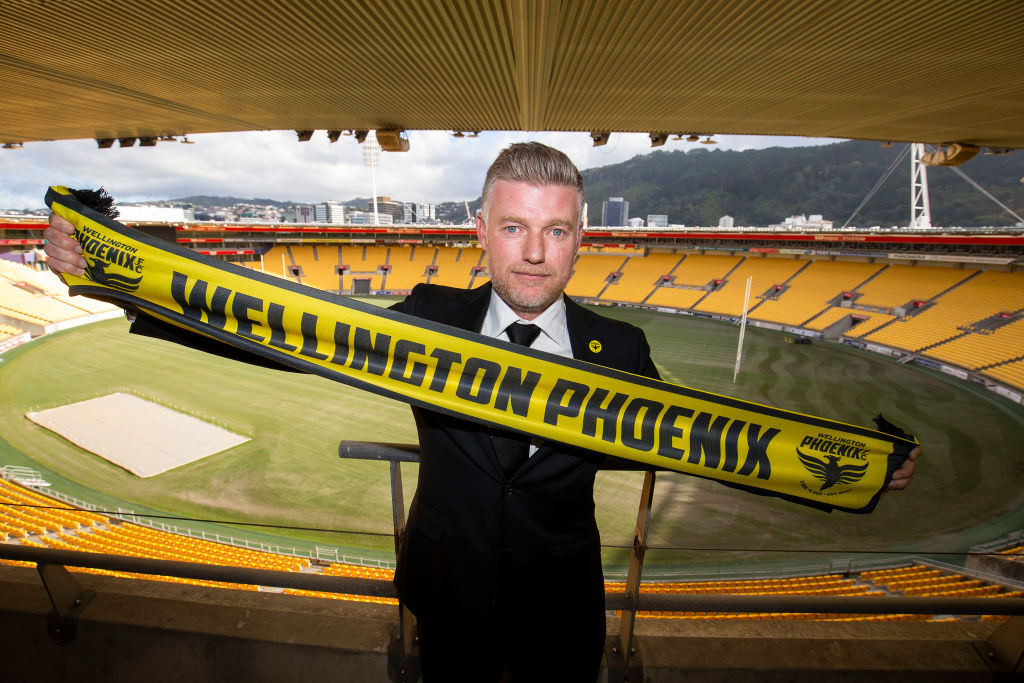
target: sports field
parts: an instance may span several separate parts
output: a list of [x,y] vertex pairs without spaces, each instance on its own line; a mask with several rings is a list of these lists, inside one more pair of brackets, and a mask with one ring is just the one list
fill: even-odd
[[[338,460],[337,442],[344,439],[395,442],[416,441],[408,407],[316,377],[256,368],[128,334],[126,321],[108,321],[45,337],[6,354],[0,366],[0,463],[35,466],[63,492],[104,505],[156,510],[190,518],[301,527],[271,532],[306,542],[361,549],[366,555],[386,556],[393,549],[387,464]],[[658,473],[647,573],[739,567],[755,570],[784,565],[827,567],[827,563],[889,558],[886,553],[956,553],[1024,526],[1024,460],[1019,456],[1024,430],[1024,409],[949,377],[835,344],[792,345],[779,333],[748,327],[744,363],[737,384],[731,383],[738,328],[725,323],[625,309],[600,309],[603,313],[644,327],[666,381],[868,426],[878,413],[920,437],[925,449],[912,490],[885,495],[873,514],[826,513],[678,474]],[[203,418],[251,439],[247,443],[145,480],[82,450],[24,418],[24,413],[118,392],[125,391]],[[642,474],[610,471],[599,475],[596,494],[607,565],[621,566],[631,543]],[[415,466],[403,468],[408,500],[415,482]],[[951,554],[940,558],[955,563],[962,558]]]

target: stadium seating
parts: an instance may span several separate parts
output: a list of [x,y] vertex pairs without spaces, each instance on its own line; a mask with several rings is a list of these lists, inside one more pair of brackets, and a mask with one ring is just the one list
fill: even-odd
[[287,246],[283,245],[274,245],[264,254],[263,261],[264,271],[270,274],[278,275],[296,282],[296,278],[292,276],[290,268],[295,265]]
[[995,379],[1020,388],[1024,388],[1024,359],[1011,362],[984,369],[983,373]]
[[[0,479],[0,542],[13,542],[32,547],[53,548],[218,565],[300,572],[320,572],[326,575],[392,581],[394,570],[336,562],[317,568],[304,558],[258,551],[156,530],[71,507],[9,481]],[[693,594],[849,596],[894,594],[926,596],[993,597],[1020,597],[1024,594],[987,581],[923,565],[862,572],[854,576],[825,574],[802,577],[641,583],[641,594]],[[932,620],[929,615],[867,615],[843,614],[655,612],[640,611],[638,617],[735,620],[742,619],[847,621],[852,620]],[[253,585],[166,577],[74,567],[72,571],[243,590],[259,590]],[[398,603],[392,598],[291,589],[283,589],[286,594],[393,605]],[[621,593],[626,589],[623,581],[605,581],[607,593]],[[26,562],[0,561],[6,564],[32,566]],[[1021,548],[1011,548],[1007,554],[1019,553]]]
[[327,291],[337,292],[339,288],[339,277],[335,268],[339,265],[340,253],[340,247],[336,245],[310,245],[308,246],[291,246],[290,248],[295,264],[301,267],[302,276],[300,280],[303,284]]
[[388,262],[390,269],[384,282],[386,289],[393,291],[404,291],[411,290],[416,284],[427,281],[428,277],[427,267],[433,265],[437,250],[433,247],[420,245],[414,246],[402,245],[391,247]]
[[953,363],[972,370],[1001,363],[1018,358],[1024,357],[1024,319],[1019,319],[988,333],[973,332],[957,338],[928,350],[928,356]]
[[[0,479],[0,542],[16,542],[23,545],[149,558],[284,571],[314,571],[308,559],[286,555],[253,550],[161,531],[109,518],[96,513],[77,509],[9,481]],[[75,567],[72,571],[248,590],[257,590],[257,586],[136,574]],[[323,569],[325,573],[344,576],[360,576],[390,580],[389,570],[356,567],[352,565],[335,564]],[[4,561],[8,564],[27,565],[23,563]]]
[[742,315],[747,279],[752,278],[749,307],[755,306],[762,301],[756,297],[774,285],[785,283],[802,268],[808,265],[807,261],[783,259],[747,258],[731,273],[724,284],[694,306],[695,310],[738,317]]
[[1024,309],[1024,273],[1008,273],[997,271],[984,271],[934,299],[935,304],[918,314],[901,321],[896,321],[866,336],[866,340],[897,347],[916,352],[965,333],[968,326],[1003,312]]
[[642,303],[656,288],[660,289],[661,278],[671,273],[678,263],[682,260],[682,256],[673,253],[653,252],[645,256],[629,257],[621,270],[621,277],[606,289],[600,298],[606,301],[614,301],[632,303]]
[[388,248],[368,245],[343,245],[342,250],[342,264],[348,266],[348,272],[345,273],[343,281],[343,290],[350,290],[353,286],[353,280],[370,278],[369,288],[371,292],[382,290],[383,276],[377,272],[379,268],[387,263]]
[[436,270],[429,280],[431,284],[436,284],[453,287],[466,288],[470,287],[473,277],[473,268],[485,265],[482,250],[475,248],[464,248],[442,247],[437,250]]
[[609,279],[613,272],[618,272],[628,258],[621,255],[589,254],[579,254],[574,266],[573,274],[565,290],[566,294],[573,297],[588,298],[597,298],[608,284]]
[[28,266],[0,259],[0,315],[8,318],[8,327],[17,327],[23,323],[28,330],[90,315],[115,310],[114,305],[80,296],[70,297],[64,283],[50,271],[38,271]]
[[[788,283],[788,288],[775,299],[764,300],[750,315],[756,319],[795,326],[801,325],[827,308],[830,301],[855,288],[882,269],[882,265],[854,262],[817,260],[812,262]],[[752,290],[753,297],[757,290]]]
[[930,300],[951,287],[975,274],[976,270],[966,269],[962,270],[950,267],[922,266],[912,266],[898,264],[890,266],[878,276],[858,289],[861,295],[856,301],[860,305],[889,309],[903,305],[913,300]]
[[870,312],[849,308],[832,306],[803,326],[809,329],[817,331],[822,331],[848,316],[855,315],[866,319],[858,323],[843,334],[852,337],[860,337],[895,319],[893,315]]

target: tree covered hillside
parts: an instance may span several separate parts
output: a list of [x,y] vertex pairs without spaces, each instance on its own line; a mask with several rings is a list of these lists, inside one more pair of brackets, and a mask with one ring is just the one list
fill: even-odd
[[[583,171],[591,225],[601,225],[601,202],[612,196],[624,196],[630,203],[630,216],[646,218],[648,214],[667,214],[670,224],[713,226],[726,214],[734,217],[736,225],[767,225],[796,214],[822,214],[838,227],[847,220],[906,146],[899,142],[886,149],[874,142],[849,141],[822,146],[795,148],[774,148],[737,152],[700,147],[688,150],[656,151],[622,163]],[[932,222],[938,226],[1011,226],[1018,221],[948,168],[928,167]],[[1004,156],[979,155],[959,168],[1019,215],[1024,215],[1024,151]],[[850,223],[859,227],[907,225],[910,213],[910,160],[906,155],[880,189]]]

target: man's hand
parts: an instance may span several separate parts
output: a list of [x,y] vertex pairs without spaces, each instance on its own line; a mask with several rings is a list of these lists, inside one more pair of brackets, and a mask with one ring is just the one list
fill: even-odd
[[920,446],[916,446],[909,454],[905,462],[893,474],[887,490],[901,490],[907,488],[913,479],[915,467],[915,462],[922,452]]
[[82,253],[81,245],[74,239],[74,227],[70,222],[52,212],[49,217],[49,227],[45,229],[43,235],[46,242],[44,250],[48,257],[47,265],[53,272],[81,275],[87,265]]

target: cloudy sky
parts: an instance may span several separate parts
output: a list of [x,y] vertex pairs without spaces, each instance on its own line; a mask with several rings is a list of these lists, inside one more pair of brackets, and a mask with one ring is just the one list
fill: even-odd
[[[309,142],[298,143],[292,130],[191,135],[192,145],[166,141],[152,147],[98,149],[93,140],[26,143],[22,149],[0,149],[0,209],[40,209],[47,185],[58,184],[81,188],[101,186],[122,203],[199,195],[271,198],[284,201],[313,202],[371,196],[371,173],[363,164],[361,147],[349,136],[331,145],[324,131],[317,131]],[[454,138],[448,131],[411,131],[409,153],[384,153],[377,171],[377,193],[410,202],[462,201],[478,198],[485,170],[501,148],[514,141],[538,140],[564,150],[581,169],[614,164],[651,151],[647,134],[613,134],[607,145],[594,148],[587,133],[486,132],[475,138]],[[777,137],[719,136],[716,148],[740,150],[782,146],[825,144],[834,140]],[[694,149],[702,145],[670,140],[661,150]]]

